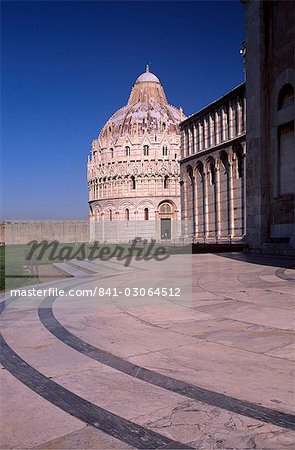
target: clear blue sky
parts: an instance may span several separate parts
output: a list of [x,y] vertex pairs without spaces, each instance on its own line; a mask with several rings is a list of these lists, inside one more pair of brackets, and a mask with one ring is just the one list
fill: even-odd
[[160,78],[171,104],[183,107],[186,114],[191,114],[243,81],[242,62],[239,53],[240,44],[244,37],[244,6],[238,1],[179,2],[97,2],[43,2],[2,2],[2,153],[2,186],[4,193],[2,208],[2,219],[79,219],[88,217],[86,167],[91,142],[110,115],[126,103],[134,80],[143,71],[147,62],[151,63],[151,70]]

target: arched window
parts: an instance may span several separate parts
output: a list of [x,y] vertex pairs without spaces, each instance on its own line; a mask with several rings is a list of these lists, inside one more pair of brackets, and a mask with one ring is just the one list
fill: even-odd
[[166,123],[164,122],[163,121],[162,127],[162,131],[165,131],[166,127]]
[[127,146],[125,148],[125,154],[126,156],[130,156],[130,148],[131,147]]
[[129,209],[127,207],[125,210],[125,220],[128,221],[129,221],[130,217]]
[[167,156],[168,154],[168,147],[167,146],[163,146],[162,150],[163,156]]
[[242,148],[240,146],[235,150],[236,162],[236,176],[237,178],[241,178],[243,177],[244,167],[244,160]]
[[164,180],[164,184],[163,182],[164,186],[164,189],[167,189],[168,187],[168,177],[169,179],[168,175],[165,175]]
[[109,220],[112,221],[113,220],[113,216],[111,208],[109,211]]
[[224,151],[223,150],[220,154],[220,160],[225,170],[228,171],[228,154]]
[[294,103],[294,90],[291,84],[289,83],[283,86],[279,94],[278,99],[278,110],[282,109]]
[[204,179],[204,169],[203,165],[201,161],[198,161],[196,166],[197,170],[197,172],[199,175],[201,179],[202,182]]
[[292,194],[292,184],[291,180],[294,180],[294,165],[292,164],[294,156],[294,122],[289,122],[282,125],[278,127],[278,134],[279,140],[278,144],[277,167],[277,195],[282,196]]
[[148,145],[144,145],[143,149],[144,153],[144,156],[148,156],[149,154],[149,146]]
[[210,162],[209,166],[210,182],[211,185],[214,185],[216,181],[215,170],[215,166],[213,161],[211,162]]
[[149,212],[148,208],[144,208],[144,220],[149,220]]
[[110,152],[111,157],[113,160],[114,154],[114,149],[112,148],[111,147]]
[[131,185],[132,189],[136,189],[136,181],[134,176],[131,176]]

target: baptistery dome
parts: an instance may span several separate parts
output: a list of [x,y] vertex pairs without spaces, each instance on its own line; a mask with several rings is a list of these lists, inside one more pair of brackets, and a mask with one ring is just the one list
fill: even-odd
[[180,143],[179,122],[184,119],[182,108],[178,109],[168,103],[163,87],[157,76],[151,73],[147,65],[146,71],[136,79],[131,91],[127,105],[115,112],[105,124],[98,136],[92,143],[91,157],[88,162],[88,175],[91,235],[92,240],[117,242],[129,240],[137,236],[149,239],[166,240],[177,239],[179,232],[179,167]]

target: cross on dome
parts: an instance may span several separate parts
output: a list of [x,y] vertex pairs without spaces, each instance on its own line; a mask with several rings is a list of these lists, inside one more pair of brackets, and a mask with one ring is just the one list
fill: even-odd
[[150,72],[150,69],[149,64],[146,64],[146,71],[137,78],[136,83],[147,82],[153,82],[160,83],[160,81],[157,76]]

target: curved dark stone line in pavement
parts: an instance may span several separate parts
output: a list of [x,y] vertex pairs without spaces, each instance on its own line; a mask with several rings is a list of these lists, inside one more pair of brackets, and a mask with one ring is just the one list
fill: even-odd
[[[194,448],[169,438],[121,417],[102,408],[92,403],[73,393],[50,379],[35,369],[23,360],[7,343],[0,332],[0,364],[21,382],[43,398],[67,413],[117,439],[139,449],[192,449]],[[4,311],[6,306],[18,299],[17,297],[12,297],[0,302],[0,316]],[[80,282],[76,285],[86,284]]]
[[277,277],[287,281],[295,281],[295,278],[285,273],[285,271],[288,269],[280,269],[282,268],[278,269],[275,273],[275,274]]
[[1,349],[0,362],[11,374],[24,384],[43,398],[67,413],[117,439],[139,449],[192,449],[193,447],[180,443],[110,412],[86,400],[51,380],[35,369],[18,356],[6,342],[0,333],[0,343]]
[[139,366],[90,344],[77,337],[65,328],[55,317],[52,310],[56,297],[48,297],[43,300],[38,309],[38,314],[41,322],[54,336],[70,347],[91,358],[99,362],[126,374],[156,386],[190,398],[199,401],[245,416],[278,426],[289,429],[295,430],[295,416],[290,414],[278,411],[216,392],[199,387],[167,376],[152,370]]

